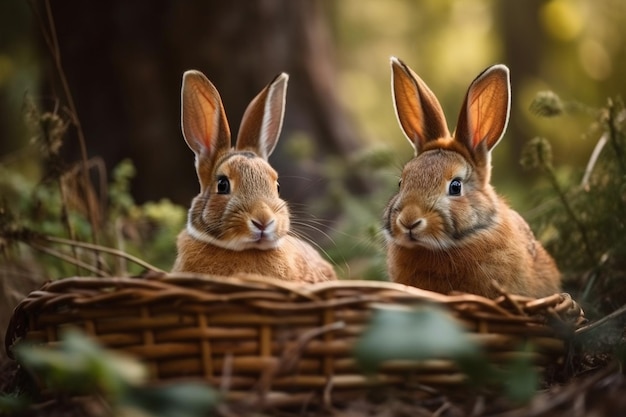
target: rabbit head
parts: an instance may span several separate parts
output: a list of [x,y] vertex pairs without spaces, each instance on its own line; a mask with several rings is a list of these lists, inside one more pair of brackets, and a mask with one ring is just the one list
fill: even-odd
[[220,96],[213,84],[199,71],[191,70],[184,73],[181,93],[182,103],[181,116],[184,139],[195,155],[195,164],[201,192],[193,199],[188,218],[187,231],[191,237],[221,248],[237,251],[252,249],[266,250],[277,247],[290,228],[289,212],[286,204],[279,196],[278,176],[267,160],[276,146],[282,126],[288,75],[282,72],[252,100],[243,116],[235,147],[231,149],[231,134]]
[[450,135],[443,111],[436,97],[423,81],[407,66],[399,60],[392,58],[394,101],[399,122],[405,135],[415,150],[416,157],[407,163],[403,171],[398,192],[387,207],[384,229],[388,237],[398,244],[407,247],[422,246],[432,249],[444,249],[462,245],[466,238],[471,238],[498,220],[495,210],[495,196],[489,184],[491,169],[491,151],[503,136],[509,118],[510,96],[509,71],[504,65],[496,65],[488,68],[473,81],[467,92],[454,134]]

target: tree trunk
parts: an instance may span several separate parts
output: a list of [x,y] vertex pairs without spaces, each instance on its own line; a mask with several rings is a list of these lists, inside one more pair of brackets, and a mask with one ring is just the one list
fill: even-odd
[[[497,3],[497,14],[499,18],[500,26],[498,32],[503,34],[504,48],[504,58],[511,71],[513,94],[516,95],[516,87],[521,85],[517,80],[536,78],[540,76],[543,52],[545,48],[546,38],[541,25],[539,11],[541,6],[547,0],[528,0],[523,2],[509,1]],[[508,127],[508,134],[512,140],[514,160],[508,166],[517,170],[518,174],[523,173],[519,160],[524,144],[530,139],[532,134],[526,126],[527,114],[524,114],[524,107],[513,105],[511,111],[511,115]]]
[[[122,159],[130,157],[136,165],[137,175],[133,185],[133,194],[140,201],[167,198],[186,206],[199,189],[193,165],[193,155],[184,142],[180,129],[180,89],[183,71],[194,68],[203,71],[220,91],[232,131],[236,133],[242,115],[249,102],[278,72],[290,73],[285,122],[281,141],[270,161],[281,176],[283,196],[290,204],[305,206],[313,199],[324,196],[324,181],[320,173],[292,157],[286,150],[290,137],[301,132],[312,138],[317,148],[314,158],[318,160],[329,154],[346,156],[362,146],[357,132],[338,100],[335,82],[334,53],[322,2],[306,0],[270,0],[190,1],[178,2],[159,0],[88,2],[77,0],[65,0],[52,5],[64,66],[84,130],[90,156],[103,156],[109,169]],[[355,193],[367,191],[366,181],[350,182]]]

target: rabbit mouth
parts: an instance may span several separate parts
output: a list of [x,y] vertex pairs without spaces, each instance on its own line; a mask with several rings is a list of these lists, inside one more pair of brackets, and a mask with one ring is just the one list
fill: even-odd
[[430,235],[426,235],[414,232],[415,231],[408,231],[394,239],[395,244],[410,249],[422,248],[435,251],[444,250],[453,245],[449,241]]
[[224,249],[236,251],[242,251],[252,249],[265,250],[278,248],[282,238],[277,236],[275,233],[270,233],[266,231],[258,231],[249,235],[240,235],[237,237],[232,237],[225,239],[214,236],[203,230],[195,227],[189,222],[187,226],[187,231],[191,237],[208,244]]
[[395,239],[396,243],[400,245],[408,248],[412,248],[420,246],[427,246],[424,241],[423,237],[413,231],[409,230],[399,236]]
[[253,236],[251,244],[255,248],[263,250],[275,248],[279,246],[280,240],[272,233],[268,233],[264,231],[259,231]]
[[273,219],[266,221],[253,219],[249,221],[248,227],[250,232],[250,244],[254,247],[260,249],[269,249],[277,247],[281,236],[277,234],[277,222]]

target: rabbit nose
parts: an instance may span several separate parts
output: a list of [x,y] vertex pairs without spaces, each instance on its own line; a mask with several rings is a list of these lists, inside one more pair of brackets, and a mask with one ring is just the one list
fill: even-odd
[[408,224],[404,221],[400,220],[400,224],[408,231],[411,231],[419,226],[423,223],[423,220],[422,219],[418,219],[418,220]]
[[276,221],[273,219],[268,220],[270,221],[266,221],[264,222],[255,220],[251,220],[252,224],[260,231],[264,231]]

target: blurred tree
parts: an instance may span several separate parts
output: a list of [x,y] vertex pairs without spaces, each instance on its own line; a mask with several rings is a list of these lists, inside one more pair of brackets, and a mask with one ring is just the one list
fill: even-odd
[[21,120],[20,111],[24,97],[25,91],[32,91],[36,90],[39,65],[37,54],[35,53],[32,21],[28,7],[25,1],[17,0],[8,0],[0,2],[0,155],[14,151],[22,147],[26,130]]
[[[338,48],[341,52],[341,84],[349,109],[360,122],[365,136],[371,142],[388,144],[397,149],[399,162],[403,164],[410,155],[410,150],[398,127],[391,104],[388,59],[391,55],[400,57],[423,78],[439,98],[450,124],[454,124],[464,92],[472,78],[489,65],[500,61],[510,67],[513,91],[510,123],[506,138],[494,151],[494,184],[510,198],[515,206],[521,209],[533,207],[534,202],[527,192],[533,175],[519,170],[520,149],[525,143],[538,134],[554,137],[555,163],[566,172],[574,167],[584,166],[595,140],[586,140],[590,119],[584,105],[596,108],[603,106],[607,98],[626,94],[626,79],[618,69],[626,66],[626,3],[622,0],[531,0],[520,2],[485,0],[388,0],[384,2],[372,0],[344,0],[334,4],[334,23]],[[529,106],[538,91],[553,90],[566,99],[582,103],[579,112],[568,117],[566,123],[538,118],[529,111]]]
[[[489,65],[501,61],[511,68],[513,99],[509,132],[494,152],[494,185],[522,212],[535,206],[541,197],[530,191],[533,175],[518,170],[521,145],[538,134],[551,139],[558,176],[573,176],[584,166],[598,133],[589,128],[594,118],[592,109],[605,106],[607,98],[626,94],[626,79],[620,70],[626,65],[626,2],[622,0],[530,0],[522,2],[487,0],[318,0],[150,1],[86,2],[67,0],[51,4],[65,67],[87,138],[90,156],[104,156],[109,169],[123,158],[133,158],[138,170],[132,190],[138,201],[168,197],[185,206],[198,189],[192,155],[183,142],[179,126],[181,72],[192,67],[203,71],[218,86],[235,133],[246,104],[277,72],[287,71],[291,76],[283,138],[270,162],[279,170],[284,197],[298,210],[333,220],[335,242],[342,233],[350,244],[358,231],[378,231],[380,211],[395,188],[395,177],[413,152],[400,131],[394,114],[389,85],[389,55],[399,56],[426,81],[440,100],[452,126],[455,122],[463,95],[471,79]],[[38,28],[29,26],[28,0],[3,0],[0,4],[0,155],[20,147],[25,136],[18,117],[25,91],[37,94],[39,81],[56,79],[48,54],[34,53],[29,41]],[[538,117],[528,110],[533,98],[541,90],[553,90],[575,109],[557,121]],[[365,145],[376,152],[385,147],[388,171],[375,173],[368,164],[355,168],[353,153]],[[54,81],[37,98],[49,107],[59,92]],[[350,209],[342,205],[347,183],[356,193],[366,191],[369,198],[352,198]],[[344,180],[346,174],[367,172],[367,182]],[[20,170],[33,157],[21,155]],[[330,215],[336,212],[346,213],[343,220]],[[44,75],[40,61],[49,64]],[[361,240],[372,242],[371,232]],[[358,120],[358,132],[351,120]]]
[[[290,137],[307,137],[313,142],[295,141],[309,149],[304,154],[315,161],[328,154],[349,155],[361,146],[357,131],[338,101],[335,83],[334,53],[321,1],[266,0],[200,1],[175,2],[164,0],[89,2],[70,0],[51,4],[65,70],[85,133],[89,154],[103,157],[109,168],[124,158],[131,157],[138,169],[133,191],[139,201],[167,197],[186,206],[199,189],[193,165],[193,155],[184,143],[179,126],[181,75],[187,69],[195,68],[203,71],[219,90],[234,134],[247,104],[277,73],[284,71],[290,74],[286,113],[282,139],[276,152],[270,160],[281,176],[285,199],[291,203],[303,204],[324,194],[323,178],[310,161],[302,161],[290,155]],[[349,184],[354,192],[364,192],[367,188],[364,181],[354,181]],[[56,82],[48,85],[52,95],[59,94]],[[57,79],[50,68],[47,80]],[[71,155],[78,156],[75,147],[70,147]]]
[[[539,77],[541,66],[541,57],[546,46],[545,37],[541,29],[538,11],[545,0],[530,0],[523,2],[496,2],[496,12],[499,31],[502,35],[504,47],[502,60],[509,66],[512,76],[512,93],[517,99],[518,80]],[[521,172],[521,165],[516,163],[524,144],[533,135],[526,127],[524,115],[526,108],[519,106],[513,106],[508,127],[508,135],[515,139],[511,141],[512,152],[510,156],[516,159],[507,161],[505,166],[514,171],[519,176]]]

